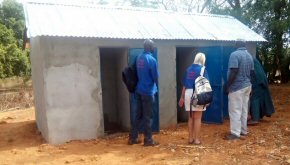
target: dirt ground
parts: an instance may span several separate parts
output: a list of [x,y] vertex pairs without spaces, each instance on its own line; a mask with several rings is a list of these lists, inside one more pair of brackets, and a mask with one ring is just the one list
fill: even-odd
[[250,134],[243,140],[227,141],[222,139],[229,129],[229,121],[227,120],[221,125],[214,125],[202,124],[202,146],[187,145],[187,127],[186,123],[181,123],[175,128],[161,130],[159,134],[155,134],[154,138],[158,140],[161,144],[155,147],[144,147],[140,144],[131,146],[127,146],[127,137],[128,133],[121,133],[110,136],[104,138],[84,141],[72,141],[62,145],[50,145],[46,143],[38,132],[36,126],[34,108],[25,109],[0,112],[0,165],[22,164],[54,165],[65,164],[124,164],[128,165],[133,164],[179,165],[200,164],[208,165],[212,164],[259,165],[290,164],[290,85],[283,85],[279,86],[271,86],[272,97],[275,106],[276,112],[271,118],[264,118],[262,122],[258,125],[249,127]]

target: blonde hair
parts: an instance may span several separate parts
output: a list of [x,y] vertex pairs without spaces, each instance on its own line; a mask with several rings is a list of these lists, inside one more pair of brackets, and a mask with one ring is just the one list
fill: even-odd
[[197,53],[196,55],[193,63],[195,64],[199,64],[203,66],[205,65],[206,58],[204,53]]

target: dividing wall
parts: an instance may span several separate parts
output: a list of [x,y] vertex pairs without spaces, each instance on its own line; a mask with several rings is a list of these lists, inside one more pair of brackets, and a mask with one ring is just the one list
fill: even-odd
[[122,77],[121,75],[122,71],[127,65],[127,48],[100,48],[101,70],[102,95],[103,101],[103,105],[104,125],[105,133],[112,133],[127,130],[129,130],[130,126],[129,124],[130,120],[129,115],[130,114],[129,109],[129,94],[125,86],[122,81]]

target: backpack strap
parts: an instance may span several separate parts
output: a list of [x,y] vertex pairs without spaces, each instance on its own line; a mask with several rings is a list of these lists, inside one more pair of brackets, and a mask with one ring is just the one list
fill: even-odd
[[[194,92],[193,90],[192,95],[190,99],[190,117],[192,117],[192,108],[194,95],[195,91]],[[193,89],[194,87],[194,82],[193,84]]]
[[192,98],[191,97],[190,104],[190,117],[192,117],[192,104],[193,106],[192,102]]
[[[193,106],[192,102],[193,98],[194,98],[195,90],[194,90],[191,97],[190,106],[190,118],[192,115],[192,104]],[[205,66],[202,66],[200,73],[201,76],[204,76]],[[195,87],[195,83],[193,83],[193,90]],[[204,106],[203,109],[205,106],[204,104]]]
[[200,73],[201,76],[204,76],[205,66],[202,66]]

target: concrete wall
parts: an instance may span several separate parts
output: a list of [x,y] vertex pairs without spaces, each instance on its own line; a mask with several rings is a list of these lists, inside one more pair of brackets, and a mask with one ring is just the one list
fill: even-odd
[[42,44],[41,40],[38,36],[37,38],[32,38],[30,41],[31,43],[31,47],[30,58],[32,66],[31,65],[32,73],[32,80],[34,95],[34,99],[35,103],[34,103],[36,111],[35,110],[36,120],[37,126],[43,137],[47,140],[49,135],[47,114],[46,102],[46,98],[44,94],[45,83],[44,80],[44,73],[43,75],[44,69],[44,53],[42,50]]
[[177,124],[176,97],[176,64],[175,60],[176,52],[175,46],[163,46],[163,45],[158,47],[158,66],[160,75],[158,85],[159,83],[159,120],[160,128],[165,128]]
[[[33,84],[43,84],[43,88],[36,85],[34,91],[41,91],[41,94],[37,95],[35,99],[39,100],[44,99],[44,105],[38,106],[36,108],[38,113],[40,111],[47,120],[43,120],[39,117],[37,117],[37,121],[40,130],[46,140],[50,143],[57,144],[76,139],[93,139],[98,136],[102,136],[104,132],[103,121],[100,71],[100,60],[98,47],[92,42],[90,40],[78,39],[71,40],[71,39],[48,37],[41,37],[40,40],[39,52],[32,52],[32,61],[37,61],[36,58],[41,55],[42,59],[43,65],[33,63],[33,65],[39,66],[40,69],[43,68],[38,74],[33,74]],[[38,79],[42,79],[42,83],[36,80]],[[47,125],[47,129],[43,129],[45,125]],[[42,113],[42,109],[46,112]]]
[[251,43],[247,43],[246,46],[246,47],[250,54],[254,56],[255,58],[256,54],[256,43],[250,42]]
[[122,79],[121,71],[128,65],[128,49],[121,49],[118,55],[117,70],[118,71],[116,75],[117,85],[117,90],[118,88],[117,94],[117,98],[118,98],[117,102],[117,106],[119,110],[118,114],[119,118],[119,122],[123,130],[129,131],[130,129],[130,111],[129,96],[129,92],[128,92],[126,87],[123,82]]

